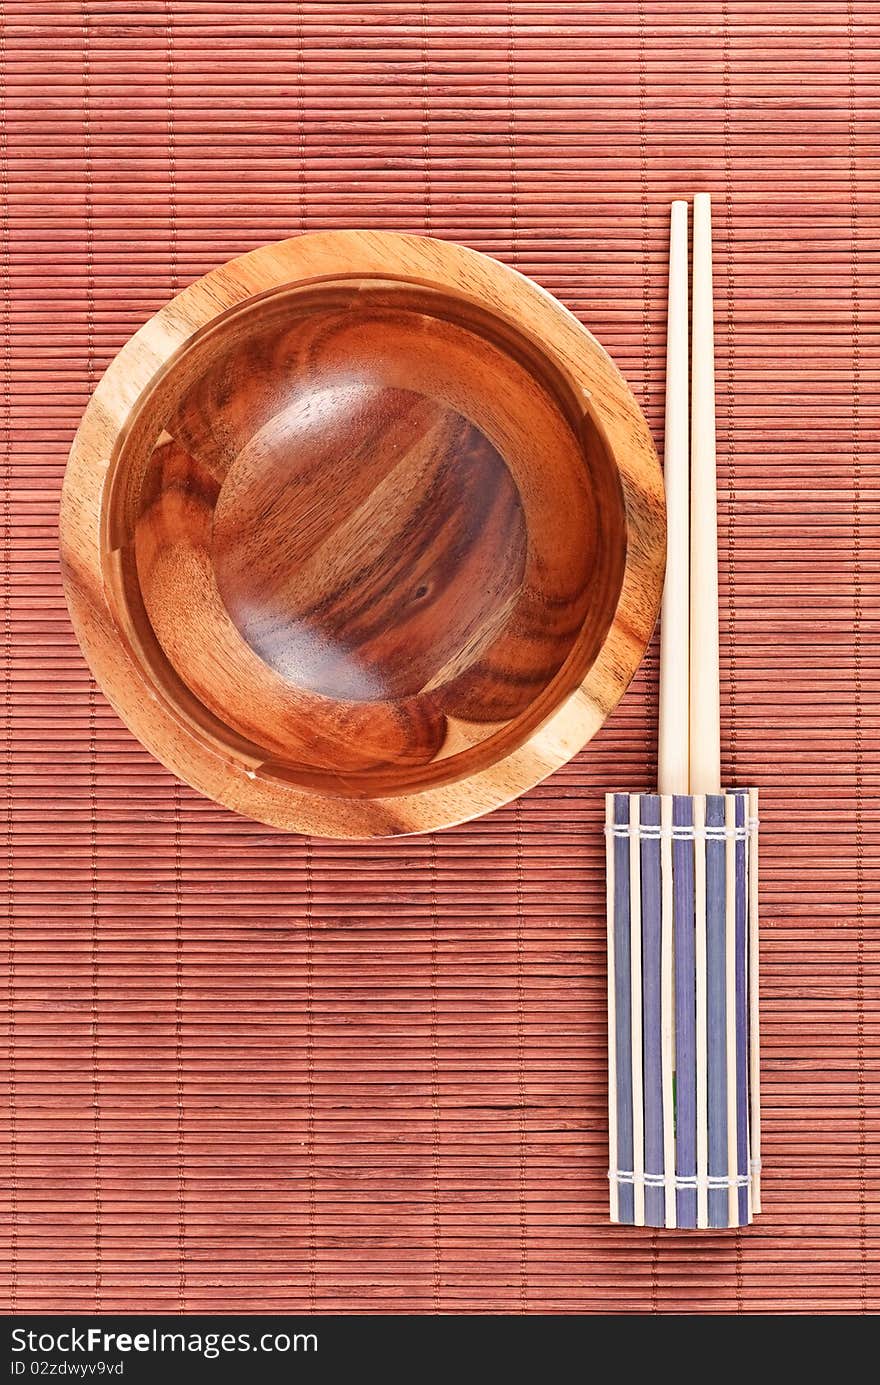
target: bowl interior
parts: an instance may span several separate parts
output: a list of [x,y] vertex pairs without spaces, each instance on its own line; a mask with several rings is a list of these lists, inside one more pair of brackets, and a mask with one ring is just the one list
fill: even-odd
[[142,398],[112,461],[104,505],[103,570],[117,621],[153,689],[195,733],[264,774],[349,797],[409,792],[466,776],[514,750],[583,680],[609,630],[621,588],[626,552],[624,505],[617,470],[588,407],[540,347],[514,324],[461,295],[404,280],[358,276],[272,291],[220,316],[171,359]]

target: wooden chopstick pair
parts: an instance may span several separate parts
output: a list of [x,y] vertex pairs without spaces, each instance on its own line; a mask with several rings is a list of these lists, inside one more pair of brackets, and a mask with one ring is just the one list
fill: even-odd
[[676,200],[671,210],[664,471],[667,497],[667,569],[661,619],[660,694],[658,784],[660,793],[718,793],[720,789],[720,721],[713,304],[710,195],[702,192],[693,199],[692,308],[689,314],[688,271],[688,203]]

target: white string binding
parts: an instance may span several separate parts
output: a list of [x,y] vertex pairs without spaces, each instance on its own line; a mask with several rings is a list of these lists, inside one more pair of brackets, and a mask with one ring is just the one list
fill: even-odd
[[622,838],[634,838],[640,840],[659,840],[666,838],[683,841],[708,840],[722,841],[727,839],[746,841],[759,824],[757,819],[750,819],[747,824],[729,828],[725,826],[708,826],[700,828],[682,825],[668,827],[641,824],[636,830],[629,824],[623,823],[605,826],[604,831],[607,836]]
[[[697,1176],[671,1175],[646,1173],[638,1180],[648,1187],[662,1188],[671,1187],[678,1189],[696,1189],[698,1184]],[[751,1182],[751,1173],[732,1177],[726,1176],[707,1175],[705,1182],[710,1189],[723,1189],[748,1187]],[[635,1184],[634,1172],[628,1171],[608,1171],[608,1179],[627,1184]],[[754,1160],[751,1165],[754,1169]]]

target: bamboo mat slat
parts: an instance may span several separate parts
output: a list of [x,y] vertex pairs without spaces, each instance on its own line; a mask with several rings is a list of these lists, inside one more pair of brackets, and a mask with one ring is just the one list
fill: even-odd
[[[0,8],[0,276],[3,763],[10,1096],[4,1111],[0,1276],[5,1306],[16,1310],[193,1312],[858,1314],[880,1310],[880,869],[880,520],[880,19],[871,0],[759,4],[746,0],[377,3],[7,0]],[[746,1232],[694,1236],[607,1225],[602,794],[651,787],[656,756],[656,644],[623,704],[588,750],[537,790],[488,819],[427,839],[355,846],[288,838],[225,812],[172,780],[130,737],[92,685],[66,618],[57,563],[57,507],[67,448],[91,389],[122,342],[176,290],[232,255],[298,231],[367,225],[463,240],[537,278],[572,308],[616,357],[662,442],[667,203],[703,188],[714,195],[724,780],[761,788],[764,1215]]]

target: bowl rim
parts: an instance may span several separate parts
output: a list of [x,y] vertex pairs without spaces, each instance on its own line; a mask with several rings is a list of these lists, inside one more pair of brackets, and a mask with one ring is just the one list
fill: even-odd
[[[624,378],[600,344],[568,309],[546,290],[505,264],[454,242],[395,232],[346,230],[307,233],[250,251],[209,272],[167,303],[129,339],[109,365],[90,400],[72,444],[63,485],[60,516],[60,546],[65,594],[75,632],[95,679],[122,720],[148,750],[177,777],[231,810],[283,830],[335,838],[362,839],[426,832],[459,824],[510,802],[571,759],[594,735],[623,695],[643,657],[659,611],[665,567],[665,502],[661,469],[645,419]],[[508,321],[541,344],[551,363],[564,375],[602,435],[619,477],[624,503],[626,548],[621,588],[607,636],[581,682],[519,745],[492,763],[451,782],[382,797],[344,798],[259,774],[258,766],[230,756],[196,735],[152,687],[119,628],[104,581],[102,541],[106,484],[115,455],[142,398],[191,339],[228,311],[266,293],[336,276],[362,274],[422,280],[427,286],[465,297]]]

